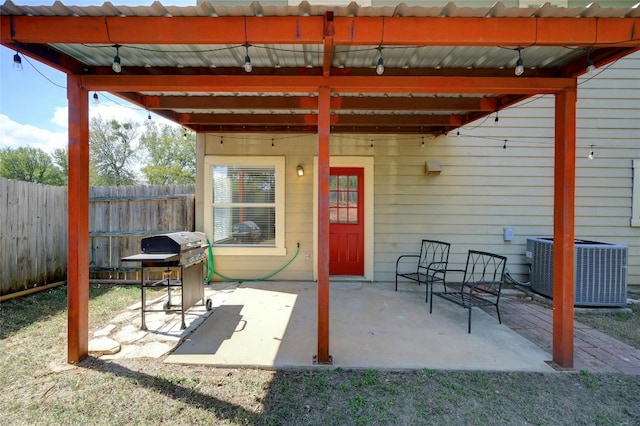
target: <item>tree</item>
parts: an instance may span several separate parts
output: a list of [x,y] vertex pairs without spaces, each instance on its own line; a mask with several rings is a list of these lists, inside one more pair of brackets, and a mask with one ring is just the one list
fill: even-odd
[[135,143],[137,135],[137,125],[130,121],[119,123],[114,119],[110,120],[104,120],[100,117],[94,117],[90,123],[91,185],[100,185],[113,186],[130,185],[136,183],[136,175],[133,168],[137,159]]
[[28,147],[20,147],[15,149],[7,148],[0,150],[0,176],[10,179],[23,181],[62,186],[66,184],[66,173],[60,168],[54,164],[50,156],[44,151],[38,148]]
[[179,128],[168,125],[157,125],[149,119],[145,124],[146,128],[139,144],[147,150],[147,164],[141,170],[149,184],[187,184],[195,182],[196,161],[195,156],[195,135],[191,132],[183,131]]
[[62,171],[65,176],[68,176],[68,152],[66,148],[56,148],[51,155],[51,156],[55,165],[59,167]]

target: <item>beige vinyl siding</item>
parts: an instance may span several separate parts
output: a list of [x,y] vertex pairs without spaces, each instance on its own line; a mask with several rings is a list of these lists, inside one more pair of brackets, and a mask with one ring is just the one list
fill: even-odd
[[[311,195],[313,186],[312,177],[312,163],[311,148],[316,144],[314,136],[293,137],[289,135],[244,135],[232,134],[224,135],[224,143],[220,144],[220,135],[207,134],[204,138],[204,155],[238,156],[285,156],[285,240],[286,256],[269,256],[215,255],[215,270],[225,276],[240,280],[248,280],[263,277],[274,272],[287,263],[295,254],[298,241],[301,245],[299,256],[282,272],[273,279],[294,280],[312,280],[312,260],[305,261],[305,253],[314,253],[311,246],[312,236],[312,202]],[[295,168],[300,164],[304,166],[305,176],[299,178]],[[210,190],[210,185],[204,183],[204,191]],[[273,136],[275,146],[271,146]]]
[[[468,249],[487,250],[508,256],[508,269],[519,279],[528,281],[528,267],[524,256],[527,237],[553,235],[554,141],[554,96],[537,96],[499,113],[499,122],[494,122],[495,114],[480,122],[467,125],[457,134],[435,137],[425,136],[425,146],[421,149],[421,135],[332,135],[331,156],[374,156],[374,281],[393,281],[396,260],[399,255],[418,252],[420,238],[435,238],[451,243],[452,267],[463,267]],[[580,80],[577,107],[576,202],[576,237],[627,245],[629,249],[628,282],[640,288],[640,227],[631,227],[632,181],[632,161],[640,158],[640,52],[612,64],[606,69]],[[270,135],[225,135],[225,144],[220,146],[220,135],[206,135],[206,154],[235,155],[286,155],[286,256],[220,256],[215,263],[222,273],[235,277],[266,275],[283,265],[295,252],[297,241],[301,244],[300,256],[277,279],[313,279],[313,158],[317,153],[317,135],[273,135],[275,147],[271,147]],[[440,174],[425,175],[426,159],[438,160],[443,168]],[[514,241],[504,242],[503,227],[513,227]],[[298,164],[304,165],[305,177],[298,177],[295,170]],[[595,160],[586,159],[593,143]]]

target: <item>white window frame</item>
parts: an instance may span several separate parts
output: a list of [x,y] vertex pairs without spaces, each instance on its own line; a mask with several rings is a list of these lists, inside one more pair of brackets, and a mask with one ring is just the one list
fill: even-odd
[[285,236],[285,157],[279,156],[230,156],[206,155],[204,161],[205,170],[204,177],[205,181],[204,188],[204,229],[208,236],[213,236],[212,187],[212,170],[214,166],[237,165],[274,166],[276,178],[275,203],[276,212],[275,229],[275,247],[253,247],[249,246],[235,247],[212,246],[214,255],[245,256],[286,256]]

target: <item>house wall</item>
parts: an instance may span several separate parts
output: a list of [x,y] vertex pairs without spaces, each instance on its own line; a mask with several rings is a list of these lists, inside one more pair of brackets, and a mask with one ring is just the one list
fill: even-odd
[[[400,254],[417,253],[420,239],[426,237],[450,241],[452,267],[462,267],[468,249],[487,250],[508,256],[508,269],[520,280],[528,281],[528,268],[524,256],[527,237],[553,235],[553,176],[554,100],[552,96],[538,96],[499,112],[498,123],[493,114],[480,122],[470,124],[447,136],[425,137],[423,148],[421,135],[332,135],[331,156],[374,156],[374,281],[394,280],[395,261]],[[640,159],[640,52],[618,61],[579,82],[577,120],[576,194],[576,238],[628,245],[629,249],[628,285],[640,287],[640,226],[631,227],[633,159]],[[198,151],[206,155],[281,155],[286,157],[286,256],[217,256],[216,268],[228,276],[245,278],[266,275],[283,265],[295,253],[297,241],[302,245],[299,257],[276,278],[291,280],[313,279],[313,158],[317,153],[317,135],[224,135],[224,144],[220,144],[220,133],[198,136]],[[440,161],[441,174],[425,174],[426,159]],[[205,186],[202,180],[202,165],[199,161],[197,199],[201,200]],[[503,227],[514,228],[513,241],[503,241]],[[298,177],[295,170],[298,163],[305,167],[305,177]],[[203,230],[202,209],[196,226]],[[595,158],[586,159],[592,144]]]

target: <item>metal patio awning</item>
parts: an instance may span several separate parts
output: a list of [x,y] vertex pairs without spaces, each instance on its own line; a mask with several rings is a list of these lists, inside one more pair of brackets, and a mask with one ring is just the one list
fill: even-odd
[[[385,133],[442,134],[536,94],[553,79],[561,87],[568,80],[586,72],[588,64],[598,68],[639,49],[640,7],[606,8],[594,3],[586,7],[561,8],[546,3],[539,7],[507,7],[499,2],[490,7],[457,7],[454,3],[433,7],[399,5],[364,8],[354,3],[341,7],[314,6],[305,1],[296,6],[272,6],[255,2],[247,6],[226,6],[206,1],[187,7],[166,6],[157,1],[149,6],[118,6],[108,2],[96,7],[66,6],[58,1],[51,6],[19,6],[8,0],[0,7],[2,45],[68,73],[80,75],[86,89],[107,91],[193,130],[204,132],[317,132],[317,87],[331,85],[331,133]],[[117,53],[122,70],[116,74],[111,67]],[[524,71],[520,77],[513,73],[521,58]],[[252,72],[244,71],[247,58],[251,62]]]

